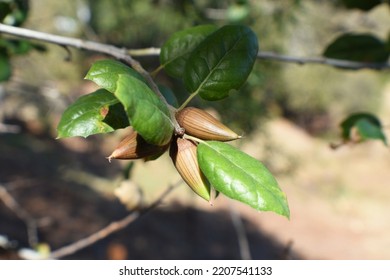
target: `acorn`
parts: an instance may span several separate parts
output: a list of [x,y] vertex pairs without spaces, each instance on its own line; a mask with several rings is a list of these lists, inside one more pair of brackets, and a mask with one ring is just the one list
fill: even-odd
[[200,169],[197,158],[197,145],[193,141],[181,138],[177,138],[176,141],[173,141],[170,148],[170,156],[178,172],[190,188],[198,195],[204,199],[208,201],[210,200],[210,187],[209,183],[204,175]]
[[167,149],[168,145],[163,146],[159,146],[147,143],[134,129],[131,129],[130,133],[119,143],[117,147],[107,159],[111,162],[111,159],[130,159],[128,160],[137,159],[151,157],[163,153]]
[[186,107],[180,111],[176,114],[176,118],[179,125],[185,129],[185,133],[192,136],[199,138],[203,140],[228,141],[235,140],[241,137],[204,110],[192,107]]

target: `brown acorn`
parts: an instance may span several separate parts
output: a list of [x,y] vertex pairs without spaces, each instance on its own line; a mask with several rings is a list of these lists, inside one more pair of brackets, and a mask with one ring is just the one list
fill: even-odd
[[204,110],[192,107],[186,107],[180,111],[176,114],[176,118],[180,126],[184,128],[186,134],[205,140],[228,141],[235,140],[241,137],[212,116]]
[[112,158],[113,159],[137,159],[149,157],[162,153],[166,150],[168,146],[159,146],[147,143],[135,130],[131,129],[130,134],[123,139],[109,157],[107,157],[110,162]]
[[193,142],[187,139],[177,138],[177,140],[172,142],[170,149],[170,155],[177,170],[183,179],[192,190],[198,195],[204,199],[208,201],[210,200],[210,186],[207,180],[201,171],[198,164],[197,155],[197,145]]

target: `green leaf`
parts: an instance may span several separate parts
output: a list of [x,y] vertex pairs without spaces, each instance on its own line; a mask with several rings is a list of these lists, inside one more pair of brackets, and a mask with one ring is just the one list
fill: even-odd
[[197,151],[199,164],[202,171],[213,186],[218,191],[233,199],[240,201],[258,210],[265,211],[271,211],[289,218],[289,209],[286,197],[279,187],[277,182],[273,176],[263,164],[245,153],[223,142],[211,141],[199,143]]
[[170,119],[170,113],[167,107],[146,84],[133,76],[125,75],[119,75],[119,77],[116,88],[115,95],[124,106],[133,127],[148,143],[162,146],[168,143],[172,137],[173,129],[173,125]]
[[218,28],[212,25],[200,25],[195,27],[194,27],[174,33],[164,44],[161,48],[160,57],[160,62],[161,64],[169,75],[176,78],[181,78],[183,74],[184,70],[185,64],[190,54],[196,46],[210,34]]
[[388,50],[385,42],[375,36],[371,34],[344,34],[337,38],[330,44],[326,48],[323,55],[330,58],[349,60],[354,61],[370,63],[381,62],[386,62],[390,54]]
[[342,0],[342,2],[344,5],[346,7],[350,9],[356,8],[364,11],[367,11],[380,4],[381,4],[382,1],[380,0]]
[[94,63],[91,67],[86,76],[85,79],[91,80],[99,86],[113,93],[115,92],[118,79],[119,79],[119,75],[123,74],[127,74],[135,77],[138,79],[143,80],[142,76],[137,72],[131,68],[120,62],[115,60],[99,60]]
[[11,67],[8,55],[6,54],[4,50],[0,48],[0,82],[3,81],[5,81],[9,79],[11,75]]
[[376,139],[381,140],[386,146],[387,144],[386,138],[382,130],[381,126],[374,124],[367,119],[362,119],[358,120],[355,125],[356,125],[357,130],[362,140]]
[[58,132],[58,138],[61,138],[79,136],[86,137],[94,134],[111,132],[117,129],[129,126],[127,116],[122,106],[117,98],[111,93],[103,89],[100,89],[92,93],[83,96],[78,99],[69,107],[64,112],[57,128]]
[[[382,130],[382,126],[380,121],[375,115],[368,113],[356,113],[349,116],[340,124],[341,130],[341,135],[344,141],[351,141],[355,142],[358,141],[362,141],[370,139],[378,139],[383,141],[385,145],[387,145],[387,141],[385,136]],[[359,135],[354,135],[354,128],[358,134]],[[354,138],[358,137],[358,139]]]
[[187,61],[183,78],[186,87],[188,91],[194,94],[199,94],[203,99],[210,100],[217,100],[222,99],[228,96],[230,90],[235,89],[239,89],[246,80],[252,70],[258,51],[258,46],[257,37],[250,28],[238,25],[228,25],[221,28],[207,37],[198,46],[192,53]]

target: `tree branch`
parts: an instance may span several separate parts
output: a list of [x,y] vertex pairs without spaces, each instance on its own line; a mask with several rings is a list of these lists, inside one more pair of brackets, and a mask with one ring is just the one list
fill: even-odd
[[[257,58],[261,60],[267,60],[281,62],[297,64],[303,65],[306,64],[319,64],[332,66],[347,69],[353,70],[366,69],[381,70],[390,69],[390,63],[365,63],[353,61],[337,59],[333,59],[324,57],[316,57],[308,58],[292,56],[285,55],[272,52],[268,52],[258,51]],[[127,51],[133,56],[158,56],[161,49],[152,47],[153,48],[148,48],[132,50]]]
[[[128,50],[124,48],[120,48],[110,45],[84,40],[45,33],[17,27],[0,24],[0,33],[16,36],[28,39],[36,40],[59,45],[72,47],[85,50],[106,54],[123,61],[128,64],[145,77],[145,78],[154,90],[161,94],[148,72],[140,65],[138,61],[134,60],[131,56],[157,56],[160,52],[160,48],[149,48],[132,50]],[[390,63],[368,63],[320,57],[308,58],[291,56],[269,52],[265,52],[259,51],[257,57],[259,59],[275,61],[298,64],[320,64],[354,70],[363,69],[370,69],[379,70],[390,69]]]
[[174,189],[181,183],[181,180],[171,185],[151,204],[151,205],[144,209],[133,212],[129,214],[120,220],[110,223],[109,225],[85,238],[79,240],[69,245],[63,247],[52,252],[48,257],[48,259],[59,259],[72,254],[85,248],[101,240],[115,232],[123,229],[133,222],[158,206],[165,197]]
[[37,223],[35,219],[31,216],[29,212],[22,208],[19,204],[1,183],[0,186],[0,200],[12,211],[22,220],[23,220],[26,226],[27,230],[27,235],[29,244],[31,247],[35,247],[38,243],[38,236]]
[[66,47],[73,47],[78,49],[92,51],[105,54],[113,57],[124,62],[129,65],[143,76],[147,82],[164,103],[168,104],[150,75],[141,65],[138,61],[132,58],[132,57],[125,48],[119,48],[111,45],[90,41],[74,38],[50,34],[12,26],[0,24],[0,33],[16,36],[28,39],[41,41]]
[[304,64],[319,64],[328,65],[341,68],[353,70],[365,69],[382,70],[386,69],[390,69],[390,63],[366,63],[346,60],[326,58],[325,57],[309,58],[296,57],[278,54],[271,52],[259,52],[257,56],[259,59],[275,61],[291,63],[299,64],[303,65]]
[[169,108],[171,116],[171,121],[175,128],[176,133],[180,134],[182,130],[175,118],[176,109],[170,105],[168,103],[151,76],[142,66],[137,60],[133,59],[128,50],[124,48],[119,48],[112,45],[104,44],[75,38],[56,35],[46,33],[7,25],[0,23],[0,33],[2,33],[32,40],[36,40],[62,46],[66,48],[68,47],[72,47],[83,50],[92,51],[108,55],[126,63],[143,76],[148,84],[164,104]]
[[229,204],[229,208],[230,214],[235,231],[236,231],[241,259],[244,260],[252,260],[249,243],[246,233],[245,227],[241,218],[240,214],[236,208],[235,205],[230,202]]

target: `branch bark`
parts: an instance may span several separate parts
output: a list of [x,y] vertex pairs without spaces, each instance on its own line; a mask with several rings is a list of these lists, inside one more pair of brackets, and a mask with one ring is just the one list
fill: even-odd
[[102,229],[88,236],[73,243],[58,249],[52,252],[48,257],[48,259],[59,259],[75,253],[89,246],[126,227],[139,218],[143,216],[158,206],[167,195],[181,183],[181,181],[176,182],[176,183],[169,186],[151,205],[144,209],[133,212],[129,214],[120,220],[111,223]]
[[78,49],[96,52],[108,55],[122,61],[131,66],[131,67],[142,75],[153,90],[166,105],[169,106],[150,75],[137,60],[133,59],[132,57],[125,48],[119,48],[111,45],[90,41],[74,38],[50,34],[22,28],[1,24],[0,25],[0,33],[2,33],[15,36],[32,40],[36,40],[66,47],[73,47]]
[[[145,78],[153,89],[163,98],[153,80],[147,71],[141,66],[139,62],[133,59],[132,56],[157,56],[160,52],[160,48],[149,48],[134,50],[130,50],[96,42],[44,33],[27,29],[0,24],[0,33],[2,33],[14,36],[65,46],[106,54],[115,58],[123,61],[128,64],[145,77]],[[370,69],[379,70],[390,69],[390,63],[368,63],[320,57],[314,57],[310,58],[291,56],[269,52],[260,51],[257,56],[258,59],[298,64],[320,64],[354,70],[365,69]]]
[[390,63],[365,63],[353,61],[337,59],[326,58],[324,57],[306,58],[290,56],[286,55],[276,54],[272,52],[259,52],[257,56],[259,59],[275,61],[291,63],[299,64],[303,65],[304,64],[319,64],[328,65],[341,68],[353,70],[365,69],[382,70],[386,69],[390,69]]
[[[353,70],[366,69],[381,70],[390,69],[390,63],[365,63],[353,61],[337,59],[328,58],[324,57],[299,57],[279,54],[272,52],[258,51],[257,58],[261,60],[266,60],[280,62],[290,63],[303,65],[306,64],[319,64],[332,66],[347,69]],[[134,56],[156,56],[160,54],[160,49],[152,47],[153,48],[148,48],[132,50],[128,50],[128,53]]]
[[1,201],[22,220],[23,220],[26,226],[27,230],[27,235],[29,244],[31,247],[35,247],[38,243],[38,238],[37,221],[31,216],[29,212],[22,208],[19,204],[1,183],[0,185],[0,201]]
[[23,28],[6,25],[0,23],[0,33],[2,33],[27,39],[50,43],[65,47],[72,47],[83,50],[91,51],[108,55],[124,62],[130,66],[144,77],[147,83],[160,99],[170,110],[171,121],[175,128],[176,133],[178,134],[182,133],[182,130],[175,118],[176,109],[170,105],[168,103],[160,91],[158,87],[149,73],[149,72],[144,69],[141,64],[130,55],[128,50],[124,48],[119,48],[115,46],[106,44],[74,38],[50,34],[46,33]]

